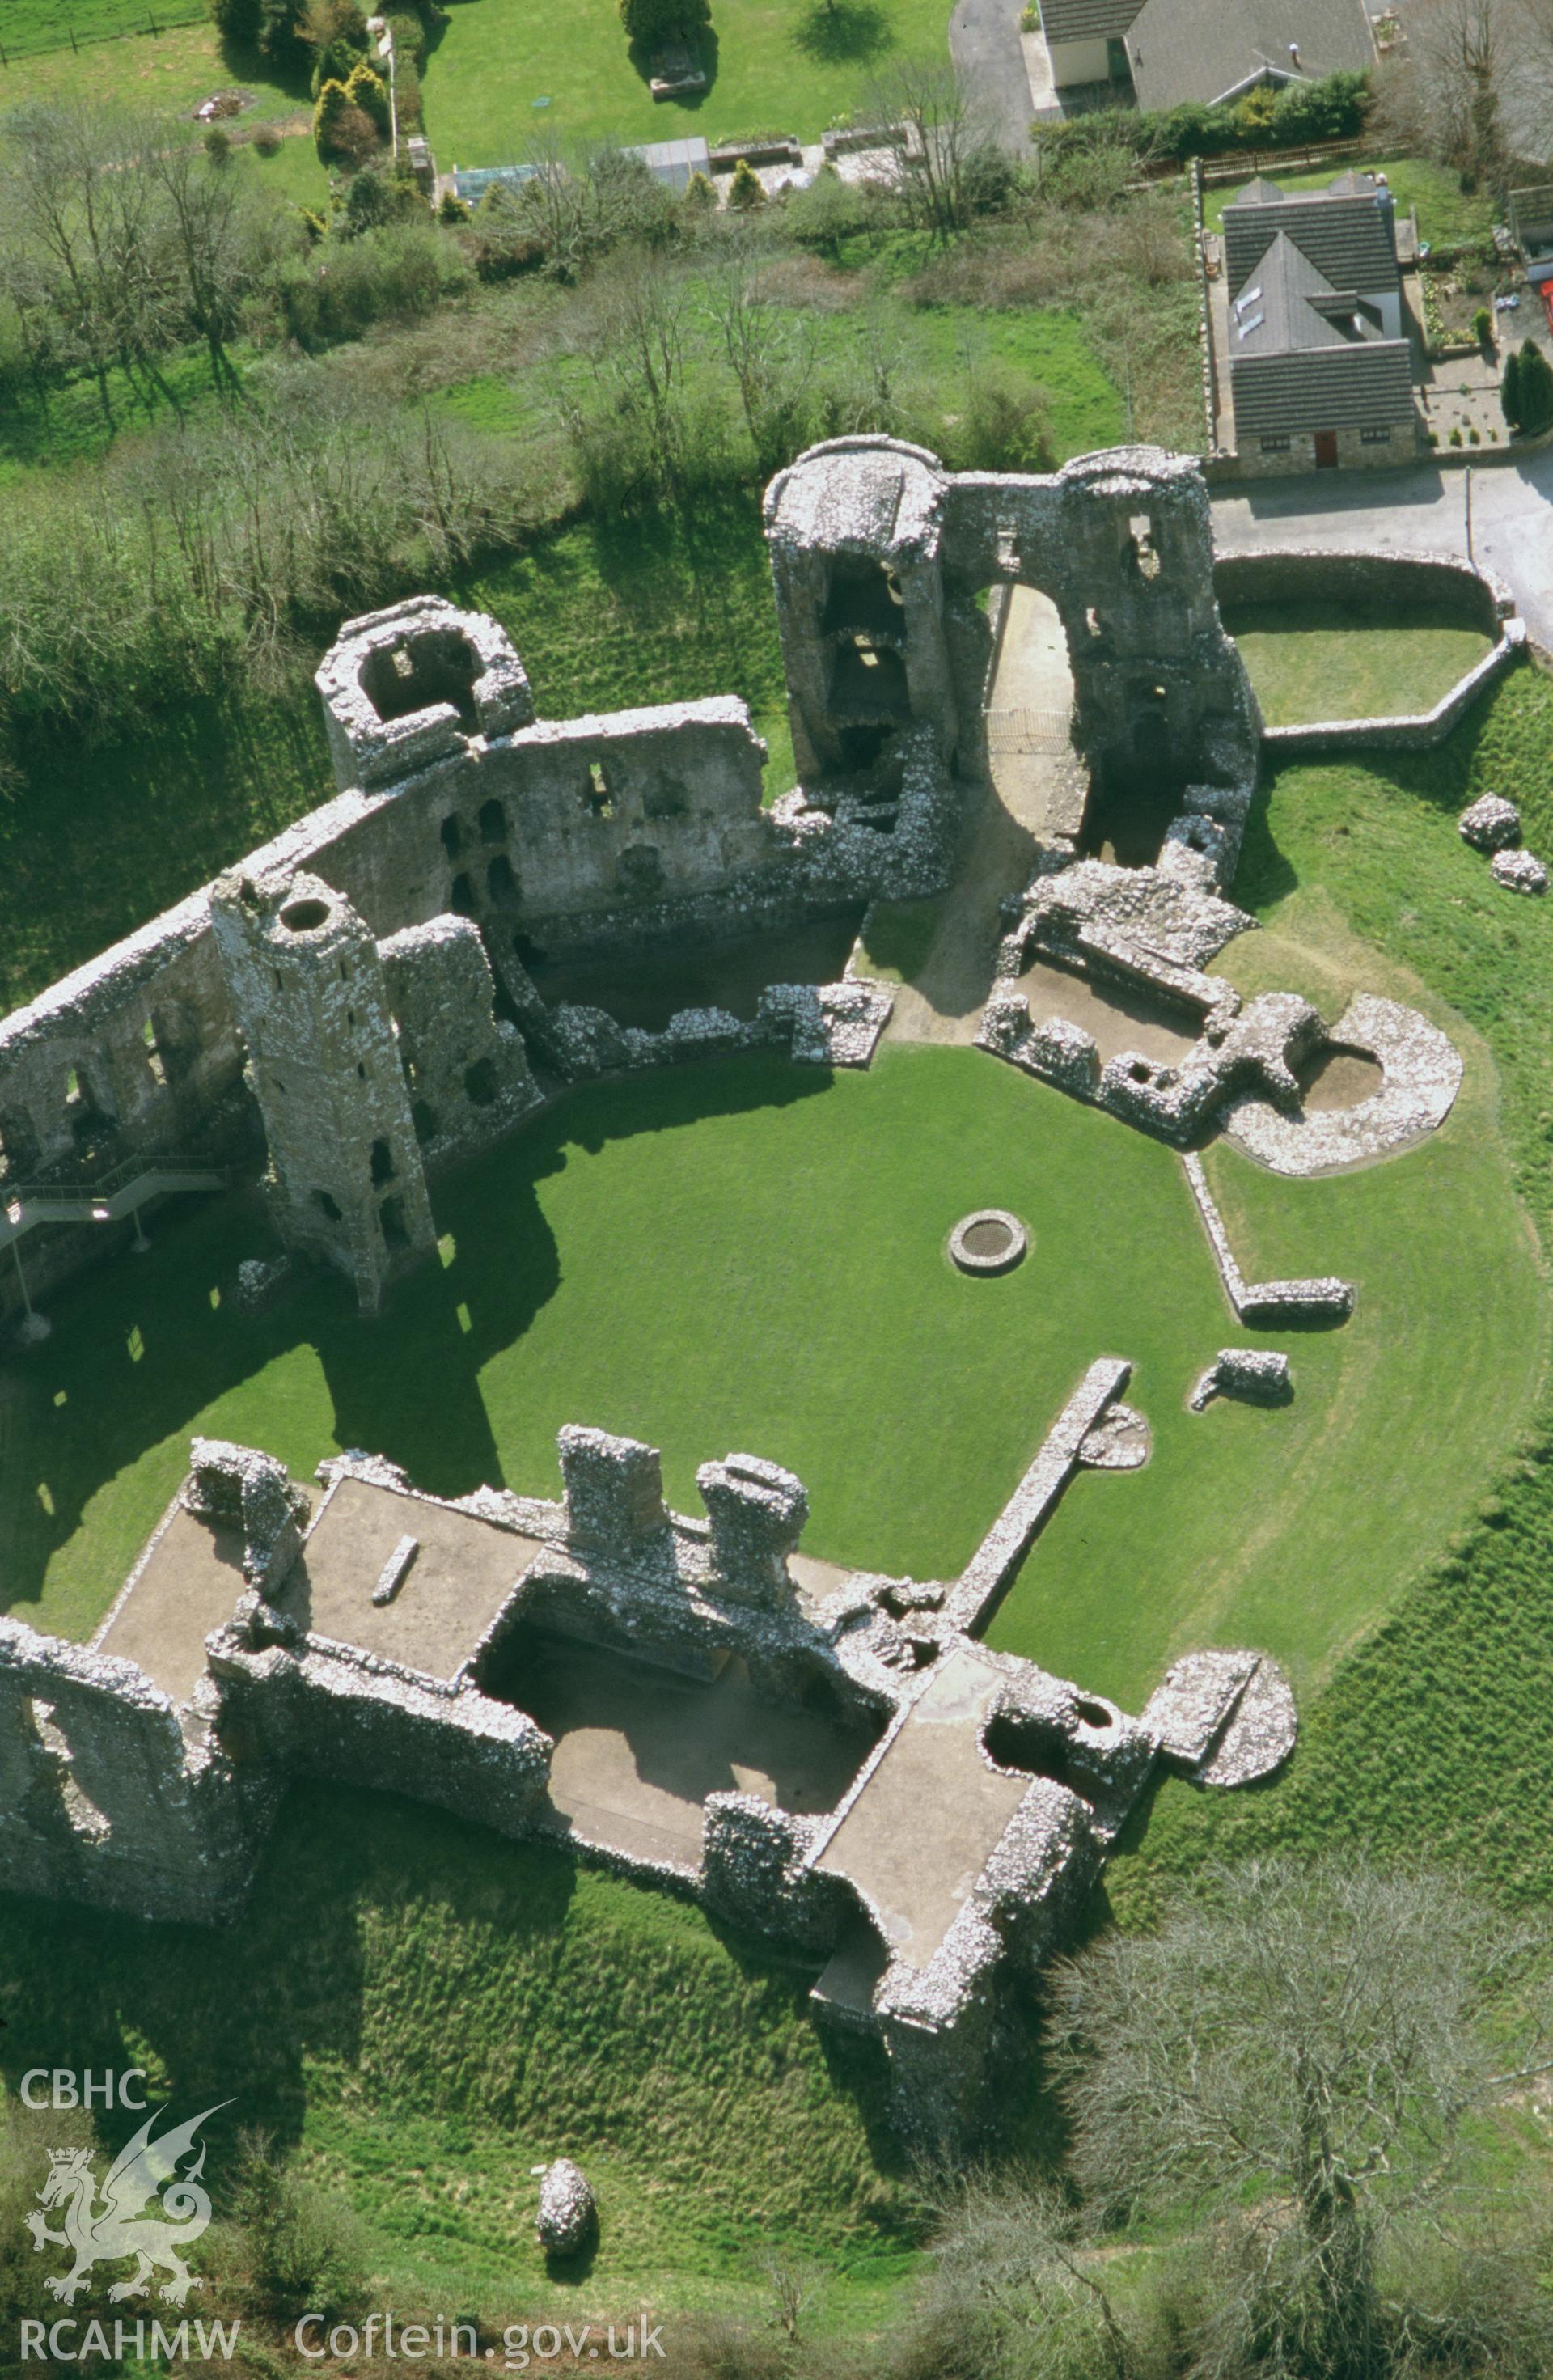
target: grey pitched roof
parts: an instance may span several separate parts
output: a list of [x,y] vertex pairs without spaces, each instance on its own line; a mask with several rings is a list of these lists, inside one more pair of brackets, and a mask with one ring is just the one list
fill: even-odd
[[1138,14],[1142,0],[1041,0],[1041,30],[1048,44],[1122,36]]
[[1408,420],[1413,415],[1412,356],[1407,340],[1386,338],[1377,313],[1350,290],[1337,289],[1281,230],[1262,256],[1255,276],[1230,310],[1231,395],[1239,436],[1352,427],[1375,427]]
[[1377,427],[1406,423],[1414,417],[1410,349],[1406,341],[1382,341],[1371,344],[1238,358],[1231,365],[1231,395],[1237,435],[1286,434],[1296,431]]
[[1290,43],[1298,44],[1300,75],[1316,79],[1341,69],[1365,70],[1376,63],[1376,52],[1363,0],[1146,0],[1128,34],[1127,44],[1138,104],[1146,110],[1168,109],[1185,101],[1212,103],[1269,70],[1287,79],[1291,71]]
[[1232,302],[1230,314],[1230,350],[1231,361],[1240,356],[1374,343],[1384,336],[1377,311],[1353,291],[1337,289],[1281,230],[1261,258],[1251,279]]
[[1280,233],[1286,233],[1316,267],[1339,287],[1376,292],[1398,287],[1393,213],[1372,189],[1360,195],[1332,190],[1302,195],[1268,197],[1272,184],[1257,183],[1225,207],[1222,220],[1227,285],[1235,296],[1256,271],[1268,247]]

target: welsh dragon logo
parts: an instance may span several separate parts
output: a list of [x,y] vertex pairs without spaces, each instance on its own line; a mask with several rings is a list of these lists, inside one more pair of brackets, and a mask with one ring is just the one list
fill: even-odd
[[44,2288],[61,2303],[73,2304],[95,2265],[136,2259],[136,2272],[107,2289],[111,2302],[149,2296],[158,2267],[168,2275],[158,2294],[168,2303],[182,2308],[190,2290],[201,2286],[179,2253],[204,2232],[212,2216],[211,2199],[200,2183],[205,2159],[204,2146],[184,2174],[178,2174],[178,2162],[192,2152],[199,2129],[218,2108],[212,2107],[153,2139],[154,2112],[113,2162],[100,2189],[88,2150],[79,2148],[50,2151],[50,2173],[37,2195],[41,2210],[63,2208],[63,2229],[49,2229],[42,2211],[33,2211],[25,2217],[37,2252],[54,2245],[70,2250],[76,2262],[67,2273],[45,2278]]

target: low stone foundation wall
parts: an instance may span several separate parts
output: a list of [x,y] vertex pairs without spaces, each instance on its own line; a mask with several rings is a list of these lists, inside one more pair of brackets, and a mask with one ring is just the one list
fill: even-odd
[[1476,698],[1512,664],[1525,645],[1526,632],[1509,592],[1498,580],[1461,557],[1445,554],[1402,556],[1365,550],[1289,549],[1278,552],[1219,556],[1215,565],[1215,589],[1221,607],[1242,602],[1353,601],[1378,614],[1425,602],[1459,613],[1459,625],[1475,629],[1493,639],[1492,650],[1427,712],[1388,714],[1263,727],[1263,747],[1274,752],[1428,748],[1443,741]]

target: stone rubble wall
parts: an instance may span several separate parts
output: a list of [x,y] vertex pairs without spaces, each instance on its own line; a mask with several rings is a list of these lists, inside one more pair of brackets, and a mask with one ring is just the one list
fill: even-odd
[[1235,1259],[1220,1213],[1207,1184],[1202,1161],[1195,1152],[1187,1152],[1183,1160],[1186,1178],[1206,1230],[1227,1297],[1238,1319],[1253,1326],[1270,1328],[1315,1319],[1345,1320],[1353,1312],[1355,1297],[1354,1285],[1333,1275],[1247,1283]]
[[412,1120],[428,1170],[434,1172],[476,1152],[493,1135],[511,1128],[542,1101],[521,1032],[494,1014],[495,985],[480,932],[469,919],[444,915],[389,937],[379,945],[404,1070],[412,1102]]
[[316,1776],[386,1792],[413,1791],[415,1797],[505,1834],[521,1834],[547,1789],[551,1741],[528,1716],[469,1687],[444,1686],[350,1646],[310,1635],[296,1645],[264,1642],[265,1630],[240,1617],[210,1639],[209,1660],[220,1734],[247,1762],[262,1763],[283,1777]]
[[135,1665],[39,1633],[18,1621],[0,1618],[0,1888],[175,1922],[218,1920],[232,1913],[242,1899],[276,1797],[265,1773],[239,1776],[206,1726],[191,1719],[187,1739],[172,1703]]
[[1479,696],[1523,655],[1527,633],[1508,589],[1490,573],[1449,553],[1401,556],[1377,548],[1337,551],[1291,548],[1270,552],[1220,556],[1214,568],[1220,602],[1327,601],[1362,604],[1370,615],[1403,611],[1419,601],[1452,603],[1462,626],[1475,628],[1491,639],[1491,650],[1427,711],[1263,727],[1263,744],[1273,754],[1344,750],[1430,748],[1443,741]]

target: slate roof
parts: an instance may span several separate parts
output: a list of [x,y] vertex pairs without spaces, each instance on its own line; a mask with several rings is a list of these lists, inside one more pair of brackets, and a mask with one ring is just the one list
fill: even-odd
[[1291,72],[1290,42],[1298,43],[1300,75],[1316,79],[1341,69],[1365,70],[1376,63],[1376,52],[1363,0],[1146,0],[1130,29],[1127,44],[1138,105],[1147,110],[1165,110],[1190,100],[1209,104],[1270,69],[1285,79]]
[[1047,44],[1122,36],[1138,14],[1142,0],[1041,0],[1041,30]]
[[1413,412],[1411,347],[1407,340],[1386,337],[1377,311],[1352,289],[1337,289],[1285,232],[1279,231],[1230,311],[1229,336],[1231,397],[1238,436],[1288,433],[1300,431],[1374,427],[1410,421]]
[[1361,346],[1237,358],[1231,367],[1231,395],[1237,437],[1405,424],[1414,419],[1410,348],[1406,341],[1384,341]]
[[1222,220],[1227,285],[1233,297],[1254,274],[1266,250],[1280,232],[1288,234],[1319,272],[1339,287],[1372,292],[1395,289],[1399,285],[1392,210],[1377,201],[1373,176],[1340,176],[1345,186],[1361,179],[1370,187],[1360,193],[1346,188],[1290,197],[1266,179],[1256,182],[1224,208]]

